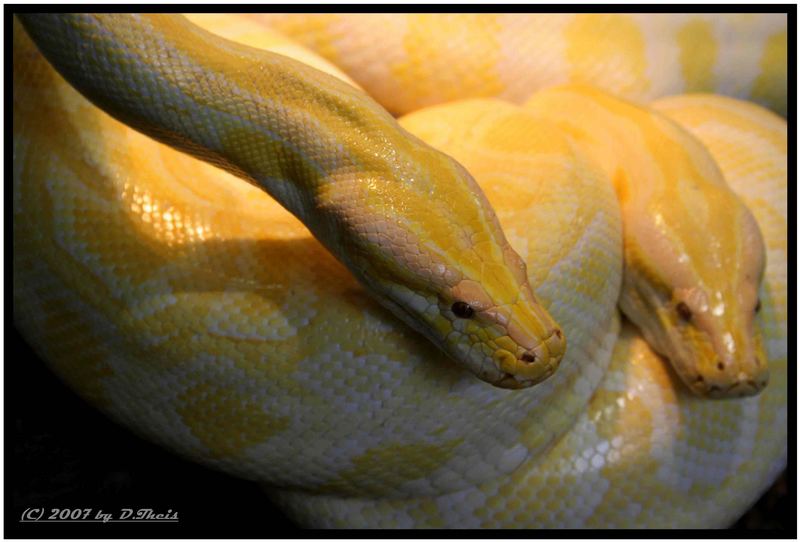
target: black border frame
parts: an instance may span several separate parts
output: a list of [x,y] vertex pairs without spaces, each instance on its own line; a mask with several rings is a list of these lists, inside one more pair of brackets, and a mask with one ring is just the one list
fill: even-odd
[[[5,302],[4,306],[5,446],[5,538],[417,538],[421,537],[452,538],[669,538],[685,536],[715,538],[797,538],[797,515],[790,512],[783,530],[671,531],[664,530],[562,531],[494,530],[419,531],[363,530],[317,531],[301,530],[264,496],[256,485],[190,463],[135,436],[84,403],[50,372],[13,326],[12,275],[9,257],[12,253],[12,183],[5,182]],[[743,12],[788,13],[789,76],[788,81],[789,177],[796,180],[796,109],[796,4],[613,5],[609,4],[545,5],[446,5],[390,4],[375,6],[354,4],[340,5],[153,5],[5,4],[4,9],[5,51],[5,177],[11,177],[13,150],[11,74],[12,14],[23,12],[76,11],[125,12],[129,11],[172,12],[234,12],[258,10],[276,12],[504,12],[664,13],[678,11],[690,13]],[[177,510],[181,521],[172,524],[18,523],[21,511],[33,501],[21,494],[32,477],[58,485],[63,472],[56,467],[63,461],[72,462],[79,478],[77,492],[42,497],[47,506],[88,507],[114,509],[115,505]],[[786,480],[791,509],[796,511],[796,390],[790,389],[788,410],[789,440]],[[789,271],[796,273],[796,186],[789,184]],[[789,360],[796,359],[796,284],[789,276]],[[789,362],[789,382],[797,381],[795,365]],[[102,448],[95,445],[98,437],[104,442]]]

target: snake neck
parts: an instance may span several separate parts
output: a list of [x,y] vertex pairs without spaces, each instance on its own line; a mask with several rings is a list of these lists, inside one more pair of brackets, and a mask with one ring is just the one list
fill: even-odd
[[162,142],[211,163],[263,188],[309,227],[332,250],[341,240],[326,239],[334,229],[326,222],[337,221],[337,209],[330,205],[332,194],[343,191],[332,185],[352,183],[397,183],[413,177],[421,154],[436,154],[399,127],[394,118],[366,95],[340,80],[288,58],[228,41],[193,25],[183,17],[167,15],[87,14],[21,15],[22,24],[51,63],[79,91],[113,117]]

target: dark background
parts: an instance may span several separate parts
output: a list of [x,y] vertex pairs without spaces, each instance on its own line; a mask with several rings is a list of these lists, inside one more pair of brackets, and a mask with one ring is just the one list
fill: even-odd
[[[282,512],[273,506],[259,486],[187,461],[136,436],[89,406],[56,377],[21,338],[15,328],[6,328],[5,398],[5,537],[90,537],[225,538],[291,536],[301,534],[286,531],[299,529]],[[152,508],[156,512],[178,511],[179,522],[166,524],[146,523],[19,523],[22,513],[28,508],[93,508],[118,514],[121,508]]]
[[[137,437],[90,407],[55,377],[11,326],[7,324],[5,350],[5,480],[6,502],[4,534],[8,538],[90,537],[227,538],[307,536],[271,503],[257,485],[191,463]],[[153,508],[156,512],[177,511],[180,519],[177,524],[131,523],[18,523],[23,511],[28,508],[91,508],[117,512],[122,508]],[[735,525],[734,529],[792,529],[783,536],[794,537],[797,516],[787,514],[788,486],[785,472],[769,492]]]

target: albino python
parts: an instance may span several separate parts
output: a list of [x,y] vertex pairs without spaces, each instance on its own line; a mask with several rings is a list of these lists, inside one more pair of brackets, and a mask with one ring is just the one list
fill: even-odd
[[[264,29],[264,19],[194,16],[193,20],[240,41],[300,58],[340,79],[285,58],[220,39],[175,16],[26,16],[23,24],[60,72],[96,103],[134,127],[251,182],[175,151],[116,121],[78,94],[44,59],[17,20],[14,25],[14,318],[25,337],[71,387],[120,423],[188,458],[264,484],[270,496],[300,523],[312,526],[516,527],[723,526],[736,519],[785,466],[787,449],[786,122],[758,105],[714,95],[685,95],[638,106],[581,84],[544,90],[478,91],[479,98],[419,110],[396,121],[335,67]],[[728,22],[759,29],[763,47],[728,32],[716,55],[757,50],[764,71],[736,90],[785,109],[785,17],[730,17]],[[689,43],[717,23],[714,16],[669,19]],[[656,354],[615,308],[620,306],[675,367]],[[467,30],[474,18],[445,20],[447,28]],[[320,51],[334,51],[339,43],[320,32]],[[365,69],[374,74],[393,63],[372,58]],[[736,80],[727,69],[698,79]],[[432,103],[422,79],[417,104]],[[525,102],[522,106],[484,97],[488,94]],[[613,77],[617,49],[607,48]],[[677,89],[639,81],[638,88]],[[377,97],[367,78],[352,76]],[[547,24],[541,15],[530,34]]]

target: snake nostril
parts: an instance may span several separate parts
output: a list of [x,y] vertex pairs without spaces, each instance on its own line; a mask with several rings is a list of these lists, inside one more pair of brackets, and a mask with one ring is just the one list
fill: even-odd
[[526,353],[521,356],[521,360],[528,363],[532,363],[536,362],[537,358],[535,354],[530,353]]

